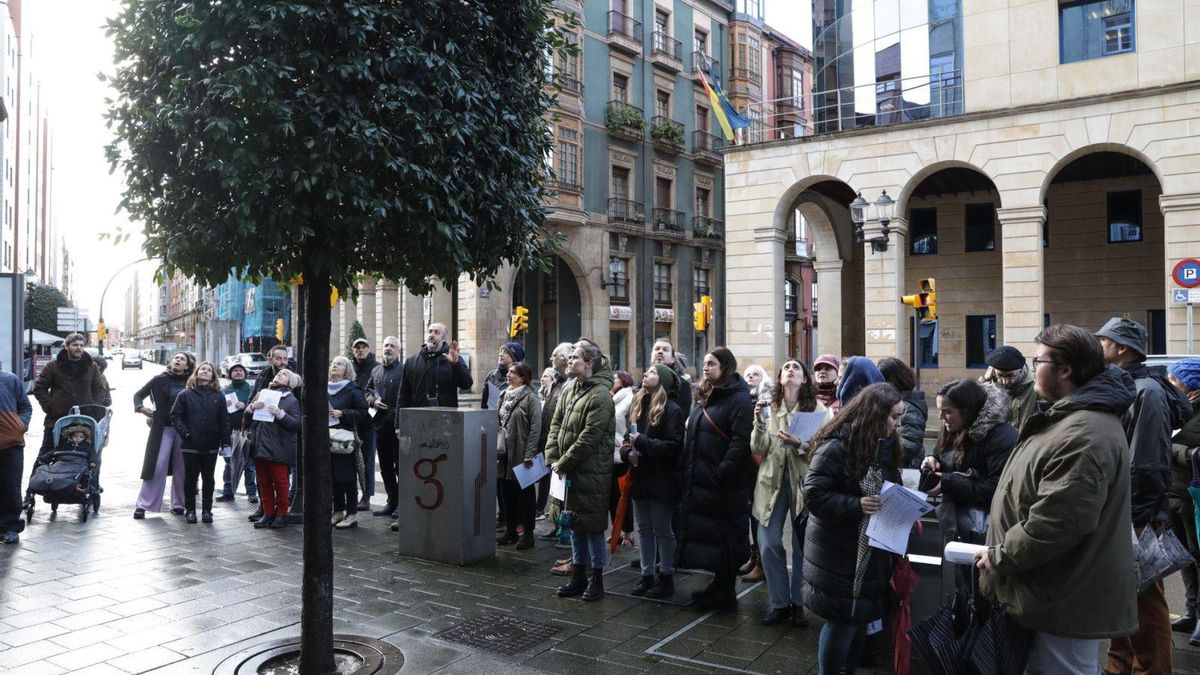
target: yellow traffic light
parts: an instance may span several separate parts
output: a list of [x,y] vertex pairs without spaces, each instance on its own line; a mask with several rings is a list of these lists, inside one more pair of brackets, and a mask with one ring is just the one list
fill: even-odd
[[703,332],[706,328],[706,310],[705,305],[701,302],[693,303],[693,326],[696,331]]
[[276,322],[276,339],[281,342],[284,338],[284,319],[278,318]]
[[901,302],[911,307],[915,310],[922,321],[932,321],[937,319],[936,310],[936,282],[934,278],[928,278],[919,280],[920,293],[902,296]]
[[511,338],[515,338],[518,334],[528,330],[529,322],[529,310],[523,306],[517,306],[511,316],[509,333]]
[[338,289],[331,286],[330,303],[331,308],[335,306],[339,299],[339,293]]

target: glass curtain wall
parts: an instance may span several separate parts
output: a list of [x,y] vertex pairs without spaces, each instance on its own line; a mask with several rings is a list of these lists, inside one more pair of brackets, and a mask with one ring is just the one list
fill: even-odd
[[814,112],[817,132],[828,132],[961,114],[963,110],[963,89],[962,0],[814,0]]

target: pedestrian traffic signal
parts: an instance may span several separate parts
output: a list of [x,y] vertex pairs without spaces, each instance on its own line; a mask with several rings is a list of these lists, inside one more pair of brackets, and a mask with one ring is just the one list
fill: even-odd
[[512,314],[510,324],[510,338],[515,338],[518,334],[528,330],[529,322],[528,316],[530,312],[525,306],[517,306]]
[[281,342],[284,338],[284,319],[278,318],[276,322],[276,339]]
[[936,307],[936,295],[935,286],[936,282],[934,278],[919,279],[920,292],[915,294],[902,296],[902,303],[914,308],[922,321],[933,321],[937,320]]
[[693,303],[694,312],[693,315],[693,326],[696,331],[701,332],[705,332],[713,317],[712,300],[711,296],[705,295],[701,297],[699,302]]

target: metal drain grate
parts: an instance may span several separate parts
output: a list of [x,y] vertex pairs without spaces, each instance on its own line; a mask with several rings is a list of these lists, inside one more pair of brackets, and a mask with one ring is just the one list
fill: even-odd
[[505,655],[515,654],[544,641],[560,630],[557,626],[525,620],[502,614],[488,614],[473,618],[435,635],[436,638]]

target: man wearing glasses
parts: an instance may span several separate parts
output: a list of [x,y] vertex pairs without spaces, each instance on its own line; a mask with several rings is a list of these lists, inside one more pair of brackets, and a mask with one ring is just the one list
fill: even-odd
[[989,369],[980,380],[984,382],[992,381],[1007,391],[1010,396],[1010,424],[1019,431],[1029,417],[1035,412],[1038,398],[1035,388],[1032,374],[1027,367],[1026,359],[1020,351],[1013,346],[1004,345],[989,353],[986,358]]

